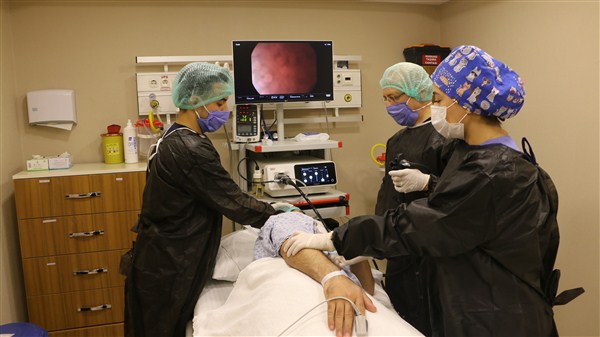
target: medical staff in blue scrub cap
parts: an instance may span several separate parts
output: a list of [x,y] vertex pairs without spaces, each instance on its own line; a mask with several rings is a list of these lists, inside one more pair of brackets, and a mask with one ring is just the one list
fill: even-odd
[[303,248],[327,250],[335,249],[347,259],[363,256],[386,258],[402,256],[426,256],[432,258],[435,273],[431,281],[431,330],[433,336],[549,336],[554,333],[552,305],[555,296],[546,290],[558,248],[558,228],[555,220],[557,195],[551,180],[534,162],[533,157],[522,152],[502,126],[501,121],[515,116],[522,108],[525,98],[523,84],[518,74],[502,62],[475,46],[463,45],[454,49],[433,73],[434,90],[431,111],[433,125],[443,137],[459,139],[454,151],[437,184],[425,184],[429,196],[403,205],[380,216],[358,216],[328,234],[312,234],[300,233],[289,239],[287,253],[293,255]]

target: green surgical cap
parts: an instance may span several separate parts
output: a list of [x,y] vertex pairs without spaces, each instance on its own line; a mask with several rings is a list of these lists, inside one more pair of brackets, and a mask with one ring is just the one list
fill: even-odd
[[382,89],[389,88],[394,88],[421,102],[431,100],[433,92],[432,81],[426,71],[420,66],[416,64],[408,62],[401,62],[387,68],[384,73],[380,81],[380,85]]
[[228,69],[210,63],[202,62],[189,63],[181,69],[177,75],[173,84],[172,97],[175,106],[181,109],[190,110],[194,109],[229,96],[233,93],[233,82]]

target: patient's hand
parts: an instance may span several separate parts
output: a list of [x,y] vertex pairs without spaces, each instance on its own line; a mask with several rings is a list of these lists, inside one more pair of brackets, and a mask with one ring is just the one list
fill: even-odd
[[[340,296],[350,299],[358,308],[361,314],[365,315],[365,309],[374,312],[377,310],[373,303],[362,289],[345,276],[336,276],[327,281],[323,286],[325,298],[327,299]],[[328,324],[330,331],[335,329],[337,337],[346,336],[352,336],[352,330],[355,313],[351,304],[344,300],[338,299],[328,301]]]
[[[327,274],[340,269],[321,251],[313,249],[303,249],[293,256],[288,256],[284,250],[288,240],[286,240],[280,249],[280,254],[288,265],[306,274],[317,282],[321,282]],[[363,315],[365,314],[365,309],[375,313],[376,309],[374,305],[362,288],[357,285],[345,276],[339,276],[331,277],[323,286],[324,294],[326,299],[339,296],[346,297],[352,301]],[[328,325],[331,330],[335,329],[337,337],[346,336],[352,336],[353,321],[355,314],[351,304],[344,300],[333,300],[328,302]],[[362,262],[368,264],[368,262],[364,261]]]

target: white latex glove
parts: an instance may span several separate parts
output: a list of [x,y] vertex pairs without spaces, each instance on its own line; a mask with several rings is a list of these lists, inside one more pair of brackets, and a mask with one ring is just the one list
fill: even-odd
[[329,251],[336,250],[331,239],[332,232],[327,233],[313,234],[302,232],[297,231],[288,239],[284,248],[284,252],[286,252],[288,257],[296,255],[301,249],[307,248],[319,250],[324,251]]
[[364,261],[371,259],[371,257],[365,256],[359,256],[349,260],[347,260],[342,256],[337,256],[332,258],[333,262],[340,268],[342,268],[346,266],[350,266],[358,263]]
[[416,169],[405,169],[401,170],[388,171],[390,176],[391,176],[394,187],[397,191],[401,193],[405,193],[425,190],[428,184],[430,177],[428,174],[425,174],[420,171]]

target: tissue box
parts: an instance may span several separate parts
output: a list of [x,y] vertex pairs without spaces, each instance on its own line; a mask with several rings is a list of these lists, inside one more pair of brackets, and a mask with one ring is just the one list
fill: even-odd
[[57,156],[49,157],[48,160],[48,167],[50,170],[59,169],[67,169],[72,167],[73,165],[72,156],[70,155],[64,156],[60,155],[62,156]]
[[49,162],[47,158],[37,158],[33,159],[27,160],[26,167],[27,165],[27,171],[31,171],[48,170],[49,168]]

